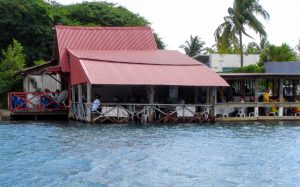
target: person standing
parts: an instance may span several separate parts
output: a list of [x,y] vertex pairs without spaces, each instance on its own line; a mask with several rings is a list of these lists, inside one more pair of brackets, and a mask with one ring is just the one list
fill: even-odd
[[[263,102],[268,103],[269,103],[270,99],[269,95],[270,91],[270,90],[271,89],[267,88],[264,93],[263,96]],[[270,109],[268,109],[270,108],[266,106],[264,109],[266,117],[267,116],[269,116]]]

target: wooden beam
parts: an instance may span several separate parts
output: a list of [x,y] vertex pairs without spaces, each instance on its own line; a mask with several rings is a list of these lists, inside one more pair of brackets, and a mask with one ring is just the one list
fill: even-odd
[[254,92],[255,102],[258,102],[258,88],[259,90],[258,86],[258,82],[259,82],[258,78],[255,78],[254,83]]
[[87,89],[87,102],[85,108],[86,106],[86,121],[88,122],[92,122],[91,106],[91,93],[92,85],[90,84],[88,84],[86,85]]
[[210,103],[210,87],[206,87],[206,102],[207,104]]
[[[259,79],[257,78],[255,78],[254,83],[254,94],[255,100],[253,101],[258,102],[258,95],[259,83]],[[256,105],[254,108],[254,114],[255,116],[259,116],[259,109]]]
[[210,116],[210,120],[213,124],[215,122],[216,112],[217,96],[217,89],[218,88],[214,87],[210,89],[212,90],[211,94],[211,98],[212,98],[211,100],[212,108]]
[[[282,103],[283,101],[283,80],[281,77],[279,80],[279,102]],[[279,107],[278,114],[279,116],[283,116],[283,107]]]

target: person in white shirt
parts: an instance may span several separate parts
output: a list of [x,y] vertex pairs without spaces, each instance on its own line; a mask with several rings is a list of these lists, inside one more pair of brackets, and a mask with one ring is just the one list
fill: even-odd
[[92,104],[92,112],[98,111],[97,110],[100,106],[101,103],[100,100],[101,97],[97,94],[96,96],[95,94],[95,98]]

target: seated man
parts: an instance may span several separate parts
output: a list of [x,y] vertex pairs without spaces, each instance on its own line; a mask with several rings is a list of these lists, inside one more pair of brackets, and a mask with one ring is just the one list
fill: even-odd
[[[237,116],[241,116],[239,117],[244,116],[245,116],[245,107],[239,107],[237,112]],[[242,97],[240,97],[240,103],[244,103],[244,98]]]
[[[271,113],[275,115],[278,115],[278,109],[275,105],[275,104],[271,106],[269,114]],[[276,103],[276,100],[274,100],[274,103]]]
[[96,112],[98,110],[99,112],[98,107],[99,109],[101,102],[100,101],[101,95],[100,97],[97,93],[95,96],[95,98],[92,104],[92,112]]

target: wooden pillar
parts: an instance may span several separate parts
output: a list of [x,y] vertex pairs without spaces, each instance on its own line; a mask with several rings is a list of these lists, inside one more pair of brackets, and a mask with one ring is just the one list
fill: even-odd
[[241,94],[244,99],[245,99],[245,92],[246,82],[247,81],[243,80],[241,82],[241,89],[242,93]]
[[296,90],[297,90],[296,87],[297,85],[295,80],[292,80],[293,88],[293,97],[294,99],[297,95]]
[[[284,79],[280,78],[279,83],[279,102],[282,103],[283,101],[283,80]],[[283,116],[283,107],[279,107],[278,114],[279,116]]]
[[77,85],[78,93],[78,102],[81,103],[82,103],[82,85],[78,84],[80,85]]
[[91,109],[92,105],[91,107],[91,88],[92,88],[91,84],[88,84],[86,85],[87,89],[87,102],[85,106],[86,108],[86,121],[88,122],[92,122],[92,118]]
[[71,111],[70,109],[69,112],[69,118],[73,118],[74,120],[75,117],[73,112],[74,112],[72,109],[75,109],[73,108],[77,105],[74,104],[75,100],[75,88],[76,90],[75,86],[72,86],[71,89],[71,106],[70,104],[71,107]]
[[76,100],[78,100],[77,107],[78,111],[78,115],[77,117],[81,120],[82,120],[83,112],[81,109],[83,108],[81,107],[82,101],[82,85],[78,84],[77,86],[78,92],[78,96],[77,94],[78,99]]
[[150,109],[149,113],[150,111],[149,117],[149,121],[152,122],[153,120],[154,114],[154,110],[152,106],[154,102],[155,92],[155,88],[152,84],[149,88],[149,102],[151,105]]
[[[258,82],[259,82],[258,78],[255,78],[254,83],[254,92],[255,102],[258,103],[258,88],[259,90],[258,86]],[[259,114],[259,109],[256,105],[256,107],[254,107],[254,115],[257,117]]]
[[152,104],[154,103],[155,89],[153,85],[152,84],[149,88],[149,103]]
[[210,118],[211,122],[213,122],[214,124],[215,120],[216,112],[217,96],[217,89],[218,88],[214,87],[210,90],[212,90],[211,95],[212,100],[211,98],[212,109],[211,111]]

